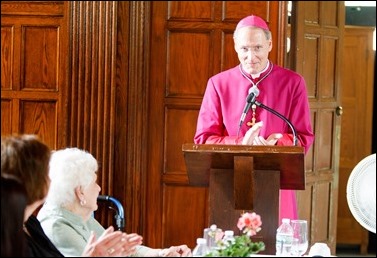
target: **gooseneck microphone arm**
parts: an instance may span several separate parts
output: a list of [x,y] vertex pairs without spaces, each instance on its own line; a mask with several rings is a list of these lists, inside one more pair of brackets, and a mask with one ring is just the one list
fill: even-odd
[[296,130],[290,121],[284,116],[275,110],[268,107],[261,103],[257,101],[254,101],[255,105],[264,109],[265,109],[270,112],[274,114],[286,122],[289,126],[290,127],[293,134],[293,145],[296,146],[297,144],[297,134]]

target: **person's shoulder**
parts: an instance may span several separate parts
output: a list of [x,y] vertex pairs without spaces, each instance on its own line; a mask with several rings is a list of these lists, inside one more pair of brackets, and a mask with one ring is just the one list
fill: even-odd
[[38,218],[43,228],[47,234],[53,234],[53,232],[70,230],[72,228],[82,228],[84,223],[83,224],[82,219],[80,216],[70,212],[69,211],[59,207],[50,207],[44,206],[38,214]]
[[38,220],[42,222],[46,220],[54,218],[61,215],[62,212],[61,211],[59,208],[51,206],[47,204],[44,204],[39,211],[37,215]]
[[41,225],[40,221],[33,215],[31,215],[26,222],[25,225],[29,233],[32,237],[30,238],[37,239],[44,239],[48,238],[44,230]]
[[68,243],[75,240],[74,236],[81,232],[85,231],[85,227],[83,223],[73,221],[61,216],[52,216],[45,219],[45,220],[41,221],[41,225],[45,233],[54,243],[57,247],[64,243]]
[[29,227],[33,227],[37,226],[40,227],[40,222],[37,218],[36,216],[33,215],[29,216],[29,217],[25,223],[25,224],[29,230]]

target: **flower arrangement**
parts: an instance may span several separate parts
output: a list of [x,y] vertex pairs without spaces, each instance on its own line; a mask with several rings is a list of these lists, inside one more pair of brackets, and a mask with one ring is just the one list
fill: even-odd
[[233,241],[225,241],[222,239],[217,240],[217,246],[214,251],[205,256],[212,257],[247,257],[251,255],[251,254],[255,254],[265,249],[265,244],[262,242],[253,242],[251,237],[257,234],[261,229],[262,222],[260,216],[254,212],[250,213],[245,211],[238,220],[237,227],[242,231],[243,235],[235,236]]

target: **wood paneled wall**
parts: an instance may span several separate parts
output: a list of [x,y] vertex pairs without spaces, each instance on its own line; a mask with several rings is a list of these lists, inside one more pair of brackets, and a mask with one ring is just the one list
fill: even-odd
[[99,163],[99,181],[103,194],[113,194],[114,171],[116,95],[117,15],[117,3],[110,1],[73,1],[45,2],[10,1],[1,3],[2,31],[2,103],[2,135],[16,133],[30,133],[39,135],[52,149],[71,147],[77,147],[92,153]]
[[[271,57],[274,62],[283,63],[285,44],[282,27],[284,18],[280,14],[285,5],[275,2],[183,2],[179,1],[163,2],[64,1],[53,2],[2,1],[2,134],[15,133],[36,133],[54,149],[72,146],[87,150],[96,157],[100,165],[99,181],[103,194],[110,194],[121,200],[126,209],[126,230],[143,234],[145,243],[154,246],[166,246],[185,242],[192,247],[206,223],[206,195],[204,191],[187,187],[187,179],[181,146],[183,142],[192,142],[197,113],[208,76],[238,63],[232,44],[232,32],[239,19],[252,13],[266,18],[276,39]],[[203,201],[187,204],[185,200],[199,200]],[[187,232],[187,223],[196,227]],[[190,220],[185,223],[180,222],[182,216]],[[99,216],[102,222],[106,223],[104,216]],[[186,130],[179,129],[185,124]]]
[[373,51],[373,32],[375,28],[371,27],[350,26],[346,26],[345,31],[343,55],[345,59],[341,66],[344,70],[344,86],[342,89],[342,108],[343,106],[341,145],[340,155],[339,180],[339,201],[337,231],[337,243],[343,244],[360,245],[360,250],[361,254],[367,254],[368,248],[368,231],[359,224],[353,216],[348,206],[347,197],[347,185],[350,174],[356,165],[364,158],[372,153],[372,128],[374,73],[375,51]]
[[[239,20],[251,14],[258,15],[266,19],[272,31],[274,39],[280,39],[284,34],[284,30],[280,30],[286,23],[280,15],[283,11],[284,5],[273,1],[260,2],[246,1],[229,1],[225,2],[207,1],[202,2],[170,1],[168,2],[152,2],[151,6],[150,57],[149,73],[148,128],[152,133],[148,134],[147,145],[147,160],[146,203],[145,207],[154,212],[153,216],[146,216],[143,225],[145,232],[161,232],[162,234],[146,234],[146,241],[155,245],[159,243],[165,246],[173,244],[187,243],[190,247],[194,247],[196,238],[202,236],[204,227],[208,227],[208,193],[206,187],[189,187],[186,167],[182,152],[182,143],[192,143],[196,127],[198,113],[207,82],[209,77],[219,72],[235,66],[239,63],[234,49],[233,32]],[[285,45],[276,40],[270,57],[274,63],[279,63],[278,56],[284,53]],[[275,250],[275,246],[269,246],[268,251]]]
[[1,122],[2,135],[17,133],[27,133],[38,134],[53,150],[66,145],[67,114],[64,109],[67,104],[66,92],[68,79],[68,54],[69,50],[68,31],[68,2],[17,2],[3,1],[1,5]]
[[306,191],[297,191],[297,196],[299,207],[299,217],[309,220],[310,233],[309,237],[310,243],[323,242],[330,246],[332,253],[336,251],[336,230],[338,195],[339,157],[339,144],[341,115],[338,111],[341,104],[342,72],[341,68],[342,56],[345,9],[343,2],[329,1],[297,1],[293,3],[294,8],[292,17],[294,28],[292,32],[295,36],[292,42],[292,53],[295,57],[291,68],[303,75],[306,81],[311,112],[312,122],[315,137],[314,144],[306,155]]
[[[145,244],[156,248],[185,243],[194,248],[196,239],[207,225],[207,189],[188,187],[188,180],[181,147],[183,143],[192,142],[202,96],[209,76],[238,64],[232,41],[232,33],[239,19],[251,14],[259,15],[267,20],[272,31],[274,44],[270,57],[273,62],[284,66],[286,46],[286,1],[280,1],[138,1],[37,1],[1,1],[2,43],[1,109],[2,134],[17,133],[37,133],[52,149],[73,146],[88,150],[98,159],[100,166],[99,182],[103,193],[115,196],[124,204],[126,216],[126,231],[143,234]],[[313,123],[318,137],[306,160],[308,190],[299,196],[300,214],[314,223],[311,238],[315,241],[326,241],[334,247],[336,239],[335,233],[337,198],[337,155],[339,151],[336,140],[340,129],[334,112],[339,92],[339,72],[337,67],[339,47],[338,40],[342,38],[340,21],[343,17],[331,15],[340,11],[341,3],[331,1],[326,5],[318,2],[308,2],[306,7],[297,13],[300,26],[293,34],[303,36],[298,39],[298,46],[292,48],[298,55],[292,66],[306,77],[311,104]],[[104,225],[111,223],[110,216],[102,213],[98,217]]]
[[112,194],[114,163],[115,118],[116,106],[115,100],[117,87],[115,78],[116,72],[116,57],[117,51],[116,47],[117,39],[116,33],[117,27],[117,4],[113,1],[72,1],[70,7],[71,20],[70,33],[70,50],[69,54],[70,68],[69,82],[67,86],[67,111],[70,119],[68,125],[68,146],[76,146],[88,151],[96,157],[100,166],[99,182],[102,188],[102,193]]

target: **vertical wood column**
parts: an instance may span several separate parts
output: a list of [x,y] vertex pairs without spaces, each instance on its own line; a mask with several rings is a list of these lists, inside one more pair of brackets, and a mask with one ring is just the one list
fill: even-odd
[[71,30],[70,34],[70,73],[67,94],[68,98],[67,105],[69,119],[67,131],[68,135],[68,145],[83,149],[91,153],[98,161],[99,165],[98,182],[102,189],[101,193],[112,195],[114,182],[113,177],[114,170],[113,166],[114,156],[114,138],[116,105],[115,107],[116,86],[115,82],[116,68],[117,18],[117,3],[113,1],[70,1]]

